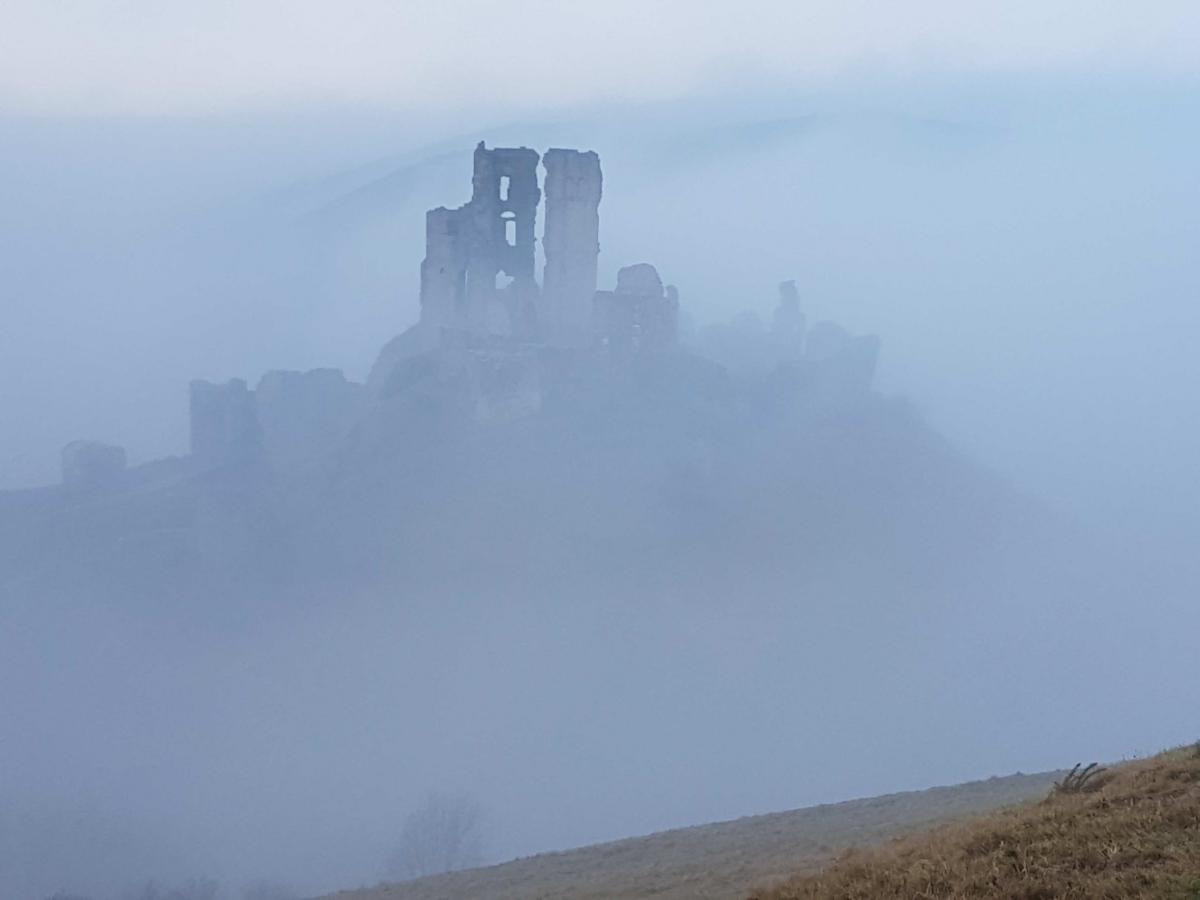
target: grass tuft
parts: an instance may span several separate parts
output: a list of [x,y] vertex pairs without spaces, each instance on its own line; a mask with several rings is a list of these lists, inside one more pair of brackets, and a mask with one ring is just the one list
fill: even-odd
[[1054,783],[1054,792],[1060,794],[1074,794],[1090,792],[1099,789],[1107,779],[1103,776],[1108,770],[1097,763],[1093,762],[1081,768],[1082,764],[1078,762],[1064,778]]

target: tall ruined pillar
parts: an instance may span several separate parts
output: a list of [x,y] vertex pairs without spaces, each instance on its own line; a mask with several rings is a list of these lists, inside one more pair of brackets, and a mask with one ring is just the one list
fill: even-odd
[[[475,152],[472,201],[463,209],[470,222],[470,259],[467,272],[467,288],[472,330],[521,336],[527,315],[532,315],[538,292],[535,277],[535,239],[537,210],[541,200],[537,176],[539,153],[528,148],[496,148],[489,151],[481,141]],[[512,280],[502,285],[498,276]]]
[[602,176],[599,158],[595,152],[560,149],[550,149],[544,154],[546,211],[543,245],[545,256],[543,284],[542,319],[544,336],[556,343],[579,345],[589,341],[593,298],[596,292],[599,245],[599,223],[598,208],[602,194]]
[[462,236],[462,211],[440,207],[426,213],[426,254],[421,266],[420,302],[422,324],[434,329],[458,326],[465,304],[467,251]]
[[444,329],[481,334],[519,335],[527,314],[532,314],[539,293],[535,278],[535,222],[541,195],[537,179],[538,153],[528,148],[488,148],[481,142],[475,149],[471,201],[458,208],[429,210],[426,220],[426,255],[421,268],[421,323],[435,333]]

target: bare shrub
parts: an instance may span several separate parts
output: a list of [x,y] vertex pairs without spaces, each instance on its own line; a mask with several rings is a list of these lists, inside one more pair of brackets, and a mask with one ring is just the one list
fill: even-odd
[[433,793],[427,796],[423,804],[407,816],[401,829],[398,845],[388,862],[386,873],[388,877],[406,880],[468,868],[480,864],[482,857],[481,817],[478,804],[468,796]]

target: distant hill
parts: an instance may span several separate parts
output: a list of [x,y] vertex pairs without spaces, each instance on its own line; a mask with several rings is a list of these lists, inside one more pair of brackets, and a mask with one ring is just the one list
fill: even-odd
[[821,867],[847,848],[887,840],[931,825],[959,819],[1042,796],[1051,788],[1055,773],[994,778],[960,785],[851,801],[674,830],[557,853],[547,853],[495,866],[331,895],[328,900],[518,900],[539,897],[587,900],[606,898],[638,898],[738,900],[756,883],[776,880],[793,871]]
[[[330,900],[431,900],[444,897],[513,900],[532,897],[581,898],[749,898],[759,900],[871,900],[881,897],[916,898],[1188,898],[1200,891],[1200,744],[1104,770],[1072,789],[1069,772],[1020,775],[740,819],[520,859],[500,865],[330,895]],[[794,876],[779,884],[790,869]]]
[[566,580],[576,594],[618,592],[651,598],[723,582],[740,596],[792,596],[816,581],[838,586],[845,596],[915,584],[925,591],[1011,562],[1013,545],[1056,528],[1053,520],[943,440],[907,403],[858,387],[834,394],[784,366],[760,376],[739,376],[688,352],[646,363],[628,384],[592,383],[575,374],[539,388],[538,410],[513,409],[505,393],[484,422],[459,370],[408,371],[401,390],[372,401],[350,429],[318,441],[304,416],[329,413],[334,402],[324,397],[290,411],[262,457],[210,468],[184,457],[133,468],[115,483],[84,491],[66,486],[0,494],[0,533],[11,536],[0,550],[0,583],[129,606],[164,595],[194,599],[193,613],[294,589],[322,591],[381,582],[404,586],[468,584],[535,597]]

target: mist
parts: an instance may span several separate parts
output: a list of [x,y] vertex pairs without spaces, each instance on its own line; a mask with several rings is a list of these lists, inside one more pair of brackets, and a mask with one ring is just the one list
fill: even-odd
[[[119,899],[149,880],[218,879],[229,897],[261,878],[309,895],[379,881],[405,817],[431,790],[467,793],[484,810],[487,861],[754,813],[1155,750],[1195,738],[1194,652],[1200,429],[1196,411],[1200,222],[1200,101],[1188,78],[997,74],[844,80],[832,87],[687,92],[682,98],[595,101],[565,109],[414,114],[280,109],[201,116],[4,117],[0,122],[0,281],[5,324],[0,351],[0,719],[0,886],[6,896],[43,898],[58,890]],[[682,347],[726,374],[671,370],[651,394],[582,399],[507,429],[482,432],[379,414],[320,464],[280,473],[255,496],[254,547],[241,545],[220,485],[189,483],[223,543],[201,563],[131,539],[113,554],[102,537],[160,509],[149,487],[102,512],[41,513],[65,443],[82,437],[126,446],[131,466],[188,454],[188,383],[332,366],[365,383],[382,345],[416,321],[426,210],[467,201],[475,142],[491,145],[596,149],[604,164],[599,287],[612,288],[621,267],[649,261],[680,291]],[[874,387],[832,415],[819,407],[780,414],[761,350],[782,281],[795,279],[805,316],[882,340]]]

